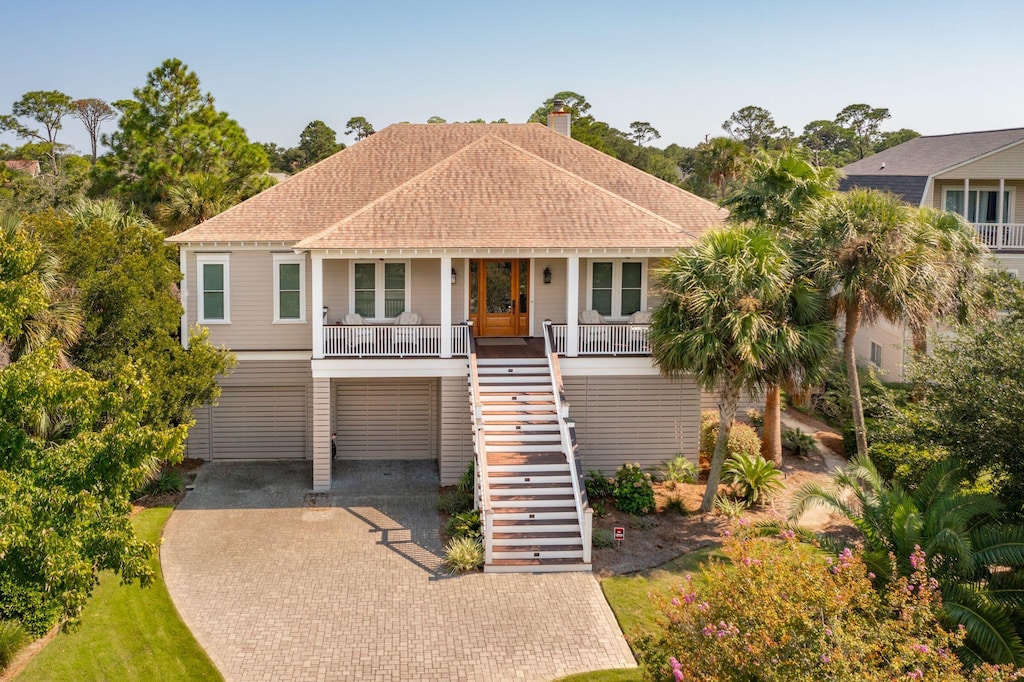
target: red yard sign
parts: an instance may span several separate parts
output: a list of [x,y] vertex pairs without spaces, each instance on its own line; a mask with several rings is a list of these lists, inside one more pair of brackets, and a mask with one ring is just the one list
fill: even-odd
[[613,527],[613,534],[614,540],[618,541],[622,541],[624,538],[624,527]]

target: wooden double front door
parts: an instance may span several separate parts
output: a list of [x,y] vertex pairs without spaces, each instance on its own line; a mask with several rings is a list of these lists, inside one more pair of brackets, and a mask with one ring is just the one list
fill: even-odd
[[470,261],[469,285],[470,289],[470,318],[474,323],[474,335],[485,337],[502,337],[525,336],[529,334],[529,259],[487,259]]

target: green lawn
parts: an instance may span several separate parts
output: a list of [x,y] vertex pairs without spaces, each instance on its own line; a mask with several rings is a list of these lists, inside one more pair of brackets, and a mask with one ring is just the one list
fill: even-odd
[[[667,595],[682,584],[686,574],[698,572],[701,562],[706,562],[710,555],[719,556],[717,546],[710,546],[681,556],[661,566],[641,573],[609,577],[602,580],[602,589],[628,641],[642,634],[654,634],[657,630],[657,614],[651,595],[656,594]],[[644,679],[640,669],[616,669],[582,673],[561,679],[557,682],[639,682]]]
[[[37,655],[16,679],[20,682],[57,681],[183,680],[223,680],[221,676],[179,617],[169,597],[160,570],[158,556],[150,560],[156,573],[152,586],[141,590],[137,584],[122,586],[114,574],[104,574],[84,611],[81,628],[70,634],[61,633]],[[158,545],[162,529],[172,510],[169,506],[140,511],[133,521],[140,538]]]

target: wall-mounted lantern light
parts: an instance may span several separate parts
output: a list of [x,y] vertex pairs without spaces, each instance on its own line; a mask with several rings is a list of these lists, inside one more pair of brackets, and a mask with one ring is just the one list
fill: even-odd
[[545,267],[543,271],[543,284],[551,284],[552,280],[552,275],[551,271],[549,267]]
[[455,269],[454,266],[451,270],[451,284],[454,284],[453,285],[457,283],[457,274]]

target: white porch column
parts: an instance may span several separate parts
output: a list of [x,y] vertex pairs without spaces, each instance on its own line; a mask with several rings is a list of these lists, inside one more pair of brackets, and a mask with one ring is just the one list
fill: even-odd
[[182,313],[180,325],[181,342],[186,351],[189,347],[189,329],[187,313],[188,307],[187,262],[187,253],[185,247],[181,246],[179,249],[179,266],[182,276],[179,292],[180,302],[182,306]]
[[567,257],[566,306],[566,317],[567,325],[566,330],[565,351],[566,357],[574,357],[578,356],[579,320],[579,288],[580,258],[576,256]]
[[[440,358],[452,358],[452,258],[444,255],[441,259],[440,274],[440,293],[441,297],[440,314],[441,335],[440,340]],[[464,280],[467,274],[463,272]]]
[[969,189],[970,183],[969,178],[964,178],[963,215],[965,220],[969,221]]
[[313,253],[312,258],[311,298],[312,336],[312,359],[320,359],[324,358],[323,326],[323,255]]
[[1004,235],[1006,235],[1006,231],[1003,225],[1006,216],[1004,216],[1004,202],[1005,180],[1002,176],[999,180],[999,185],[997,201],[997,242],[999,246],[1003,246],[1004,242]]
[[330,378],[313,378],[313,403],[312,407],[313,431],[313,491],[327,491],[331,489],[332,481],[331,464],[330,401]]

